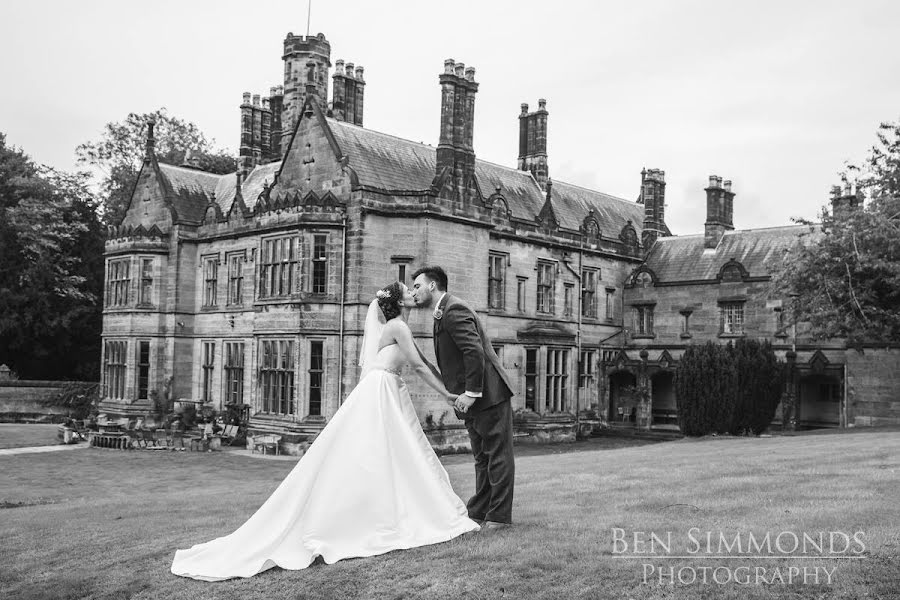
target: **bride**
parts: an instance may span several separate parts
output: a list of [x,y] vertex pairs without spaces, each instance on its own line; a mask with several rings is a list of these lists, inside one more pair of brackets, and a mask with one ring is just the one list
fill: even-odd
[[379,291],[367,314],[360,360],[363,369],[359,383],[300,460],[263,505],[243,525],[229,535],[176,552],[170,571],[176,575],[209,581],[252,576],[276,566],[286,569],[305,569],[320,555],[328,565],[345,558],[373,556],[392,551],[447,541],[480,526],[468,518],[466,506],[453,491],[446,472],[425,437],[399,369],[408,362],[425,382],[449,400],[455,399],[424,360],[406,322],[414,300],[405,284],[393,283]]

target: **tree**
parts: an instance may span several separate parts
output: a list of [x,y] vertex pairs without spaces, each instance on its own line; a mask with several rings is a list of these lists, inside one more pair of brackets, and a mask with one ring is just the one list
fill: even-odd
[[70,174],[34,164],[20,149],[7,147],[4,134],[0,134],[0,363],[8,364],[20,377],[45,379],[76,378],[96,379],[99,375],[99,360],[103,266],[103,237],[95,203],[87,186],[88,173]]
[[688,347],[677,367],[675,380],[677,409],[680,428],[685,435],[700,436],[712,433],[730,433],[734,435],[760,434],[770,425],[780,400],[784,382],[782,366],[768,341],[739,339],[736,344],[723,345],[712,342]]
[[735,379],[734,402],[728,431],[733,435],[760,434],[770,425],[781,398],[784,382],[784,371],[773,350],[770,342],[741,338],[732,347],[729,343],[729,349],[734,365]]
[[857,196],[862,206],[841,208],[830,213],[823,209],[821,226],[813,236],[806,236],[784,256],[772,284],[772,293],[783,298],[791,295],[794,299],[787,308],[794,322],[802,322],[813,339],[845,338],[850,342],[900,342],[900,123],[882,123],[877,134],[878,141],[862,166],[850,165],[845,173],[856,177]]
[[678,421],[682,433],[689,436],[700,436],[712,433],[725,433],[729,431],[731,418],[733,411],[736,374],[733,361],[728,348],[714,342],[708,342],[701,345],[691,345],[685,351],[677,367],[675,379]]
[[214,141],[209,141],[196,125],[168,114],[164,107],[154,112],[144,114],[130,113],[123,122],[108,123],[99,139],[81,144],[76,149],[76,155],[80,164],[99,168],[104,174],[101,186],[103,221],[109,225],[118,225],[125,214],[145,154],[146,142],[146,125],[149,120],[154,120],[155,153],[159,161],[177,165],[182,163],[188,150],[199,160],[199,168],[219,175],[237,171],[237,161],[225,151],[214,147]]

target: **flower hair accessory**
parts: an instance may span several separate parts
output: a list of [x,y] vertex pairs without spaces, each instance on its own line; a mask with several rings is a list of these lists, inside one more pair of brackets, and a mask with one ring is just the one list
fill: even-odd
[[376,292],[376,296],[378,299],[382,299],[390,297],[390,293],[387,290],[381,289]]

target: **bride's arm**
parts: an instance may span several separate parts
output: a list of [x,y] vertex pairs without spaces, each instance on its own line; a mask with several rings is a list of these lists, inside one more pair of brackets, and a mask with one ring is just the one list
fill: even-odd
[[436,370],[427,363],[415,343],[408,325],[398,320],[394,320],[389,323],[392,333],[404,357],[424,381],[446,399],[455,400],[457,395],[449,392],[438,375]]

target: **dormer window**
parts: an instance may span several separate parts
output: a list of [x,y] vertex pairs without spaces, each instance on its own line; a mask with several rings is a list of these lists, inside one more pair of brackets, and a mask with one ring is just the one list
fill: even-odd
[[634,283],[635,287],[644,288],[652,287],[654,282],[652,276],[647,271],[642,271],[636,275],[634,279]]

